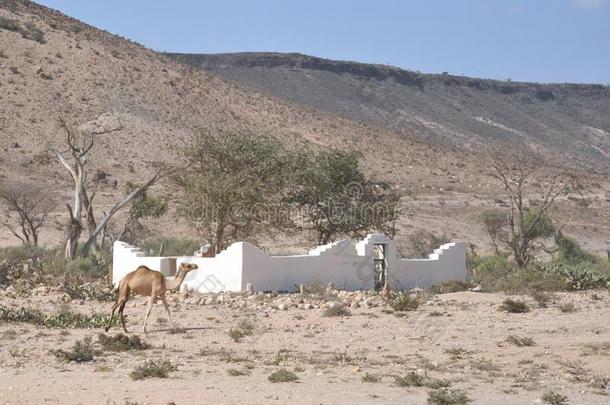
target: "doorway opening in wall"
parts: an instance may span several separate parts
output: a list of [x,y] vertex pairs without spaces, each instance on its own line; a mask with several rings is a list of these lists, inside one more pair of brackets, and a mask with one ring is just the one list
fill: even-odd
[[373,254],[374,276],[374,290],[380,290],[384,287],[387,275],[386,247],[386,244],[375,244],[373,247]]

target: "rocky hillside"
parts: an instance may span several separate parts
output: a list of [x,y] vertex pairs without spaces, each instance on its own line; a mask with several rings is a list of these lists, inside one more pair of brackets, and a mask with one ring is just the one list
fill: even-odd
[[259,53],[202,55],[170,54],[176,59],[257,90],[309,107],[404,134],[414,135],[427,142],[447,144],[468,149],[476,149],[491,142],[524,143],[545,151],[558,159],[608,173],[610,165],[610,85],[543,84],[488,80],[448,75],[423,74],[387,66],[328,60],[299,54]]

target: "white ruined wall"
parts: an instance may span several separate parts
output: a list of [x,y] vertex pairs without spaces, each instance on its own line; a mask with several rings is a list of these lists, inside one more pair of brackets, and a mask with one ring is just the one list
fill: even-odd
[[272,256],[250,244],[244,245],[243,289],[247,283],[252,283],[254,290],[267,290],[292,291],[300,284],[306,284],[311,282],[334,283],[336,287],[348,290],[371,289],[372,282],[367,284],[366,279],[372,280],[372,266],[367,266],[368,258],[363,256],[358,256],[355,248],[347,241],[341,241],[319,247],[311,251],[306,255],[284,256]]
[[467,250],[467,245],[464,243],[449,243],[443,245],[437,249],[426,259],[406,259],[402,258],[397,261],[398,267],[397,271],[390,271],[390,279],[393,285],[401,289],[414,288],[414,287],[425,288],[452,280],[465,280],[467,276],[466,258]]
[[240,242],[233,244],[223,251],[212,258],[193,257],[187,256],[178,258],[177,262],[177,266],[184,262],[197,264],[198,269],[191,272],[187,275],[182,287],[204,293],[209,292],[234,291],[241,291],[243,288],[242,283],[243,256],[244,242]]
[[140,249],[123,242],[115,241],[113,245],[113,265],[112,280],[114,287],[118,286],[119,281],[128,273],[136,270],[139,266],[143,265],[157,271],[161,271],[165,275],[169,277],[171,268],[170,258],[145,256],[145,253]]
[[[312,282],[327,283],[333,282],[335,287],[348,290],[368,290],[374,288],[373,257],[372,253],[374,244],[384,244],[385,248],[389,279],[393,288],[408,289],[416,287],[424,288],[450,280],[463,280],[467,277],[466,262],[466,243],[452,243],[443,245],[426,259],[404,259],[399,256],[395,242],[381,234],[370,234],[355,246],[344,240],[315,248],[306,255],[282,256],[271,256],[264,251],[246,242],[235,243],[213,258],[205,258],[184,256],[177,259],[178,266],[183,262],[193,262],[200,268],[188,274],[182,287],[201,292],[240,291],[245,289],[248,283],[257,291],[292,291],[300,284],[307,284]],[[138,265],[144,265],[168,275],[172,258],[146,257],[142,251],[122,242],[115,242],[113,258],[113,280],[115,284],[127,273],[136,269]]]

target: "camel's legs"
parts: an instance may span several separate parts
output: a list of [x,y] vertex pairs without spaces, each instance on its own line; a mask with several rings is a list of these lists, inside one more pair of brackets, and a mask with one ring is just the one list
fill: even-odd
[[124,319],[124,315],[123,313],[126,302],[126,300],[123,300],[120,305],[119,310],[120,317],[123,328],[125,333],[128,333],[128,331],[127,331]]
[[155,298],[153,294],[149,298],[148,306],[146,312],[145,318],[143,326],[143,331],[144,333],[148,332],[146,330],[148,319],[150,315]]
[[168,305],[166,301],[166,297],[162,295],[161,299],[166,312],[166,313],[171,325],[175,328],[175,325],[171,317],[170,311]]
[[118,299],[113,305],[111,311],[111,315],[109,319],[108,324],[105,329],[105,332],[108,332],[109,328],[110,329],[115,311],[119,304],[118,303]]

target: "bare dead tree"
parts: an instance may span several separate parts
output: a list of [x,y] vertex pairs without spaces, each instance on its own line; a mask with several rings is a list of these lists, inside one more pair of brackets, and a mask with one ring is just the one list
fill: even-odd
[[59,123],[66,135],[67,150],[61,151],[54,151],[58,159],[70,174],[74,182],[74,206],[68,205],[70,219],[69,220],[65,253],[65,258],[73,258],[76,253],[77,244],[82,232],[83,227],[81,218],[83,214],[86,219],[89,236],[82,249],[83,254],[87,254],[91,249],[99,246],[100,235],[103,235],[108,224],[114,215],[136,198],[144,194],[148,188],[161,177],[160,171],[156,173],[142,185],[116,203],[102,218],[98,223],[94,215],[93,200],[95,196],[95,192],[89,195],[86,181],[87,173],[86,168],[87,156],[95,144],[96,136],[122,130],[122,124],[115,128],[88,132],[80,132],[70,128],[61,117]]
[[[8,210],[8,215],[7,219],[3,224],[12,234],[24,243],[30,243],[36,246],[38,245],[40,229],[46,221],[50,212],[55,208],[56,204],[51,194],[41,187],[29,184],[24,184],[18,185],[5,185],[0,188],[0,201],[4,202]],[[11,216],[15,213],[15,217]]]
[[[570,193],[575,182],[575,176],[569,171],[558,168],[542,168],[543,160],[529,149],[506,150],[497,148],[490,151],[490,157],[491,175],[500,181],[510,204],[510,209],[508,213],[508,234],[506,242],[513,254],[516,264],[521,268],[526,267],[532,259],[536,249],[536,240],[541,237],[547,236],[545,231],[540,229],[547,227],[548,215],[559,196]],[[536,205],[526,204],[525,198],[535,196],[540,199]]]
[[105,134],[123,129],[121,124],[116,128],[97,131],[84,132],[78,131],[72,128],[60,116],[59,121],[60,128],[65,132],[67,149],[63,150],[52,150],[59,160],[69,173],[74,182],[74,202],[72,206],[68,205],[69,215],[68,233],[65,250],[65,258],[73,258],[76,252],[76,247],[82,231],[81,215],[84,208],[88,228],[90,233],[94,232],[97,225],[93,211],[93,207],[92,203],[95,192],[90,198],[86,188],[86,179],[87,175],[86,170],[87,156],[95,144],[95,139],[97,135]]

